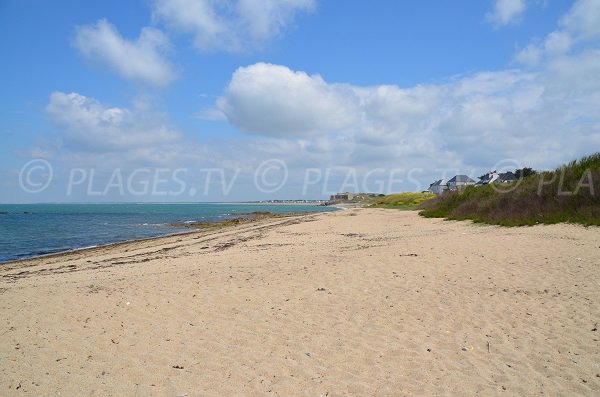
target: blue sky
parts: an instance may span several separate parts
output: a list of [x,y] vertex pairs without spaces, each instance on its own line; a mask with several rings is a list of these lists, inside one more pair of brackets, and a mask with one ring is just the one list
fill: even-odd
[[[593,0],[565,1],[518,0],[401,2],[397,1],[241,0],[156,0],[117,2],[7,0],[0,3],[0,42],[4,53],[0,81],[2,202],[79,201],[197,201],[284,198],[322,198],[338,190],[400,191],[425,189],[431,180],[458,172],[477,175],[490,169],[518,165],[547,168],[600,149],[600,52],[600,4]],[[160,182],[165,191],[179,192],[181,185],[172,173],[183,168],[183,194],[131,194],[130,188],[117,186],[139,169],[149,169],[155,183],[156,170],[165,170],[167,182]],[[279,189],[256,189],[257,168],[273,159],[283,161],[287,177]],[[205,177],[208,169],[219,169],[233,184],[229,192]],[[43,160],[52,167],[52,175],[40,168],[28,173],[22,169],[30,160]],[[38,187],[52,177],[45,189],[23,189],[24,177]],[[269,168],[265,180],[281,178],[283,171]]]

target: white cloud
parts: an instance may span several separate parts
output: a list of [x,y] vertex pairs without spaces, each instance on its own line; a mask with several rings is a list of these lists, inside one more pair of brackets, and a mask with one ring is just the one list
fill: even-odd
[[600,2],[596,0],[578,0],[575,3],[565,16],[561,18],[560,24],[563,29],[571,33],[575,40],[587,40],[599,37],[600,35]]
[[142,29],[139,37],[135,40],[128,40],[123,38],[114,26],[107,21],[103,19],[92,25],[77,27],[73,44],[81,53],[85,57],[91,61],[100,63],[108,67],[126,79],[161,87],[170,84],[176,77],[176,73],[165,57],[165,53],[170,47],[169,39],[158,29],[147,27]]
[[301,11],[308,11],[313,9],[315,5],[315,0],[239,0],[237,4],[237,12],[239,16],[239,23],[243,30],[248,32],[253,41],[260,43],[268,40],[281,34],[282,30],[292,21],[295,14]]
[[567,33],[560,31],[554,31],[549,34],[546,39],[544,43],[544,49],[547,54],[552,55],[559,55],[565,53],[570,49],[572,45],[572,41],[571,36]]
[[[286,66],[260,63],[240,68],[234,72],[225,90],[213,108],[201,113],[200,117],[212,120],[225,119],[236,128],[247,133],[231,140],[213,135],[210,141],[196,142],[182,138],[170,127],[167,119],[141,104],[135,104],[129,109],[104,105],[93,99],[76,94],[54,93],[49,101],[48,114],[64,131],[63,155],[72,164],[95,164],[118,167],[125,161],[138,165],[159,164],[174,168],[224,167],[229,173],[239,168],[249,189],[240,189],[238,199],[248,199],[254,170],[262,161],[273,158],[285,160],[289,168],[291,183],[302,183],[304,169],[330,167],[338,175],[344,175],[345,167],[355,167],[360,176],[378,167],[386,169],[422,169],[415,177],[423,183],[441,177],[450,177],[457,173],[468,173],[474,177],[494,166],[499,160],[510,159],[537,168],[551,167],[589,153],[600,146],[600,58],[599,42],[589,38],[591,27],[586,34],[575,32],[565,16],[557,29],[543,40],[531,44],[531,58],[538,57],[538,67],[526,70],[514,69],[477,73],[452,78],[443,83],[403,87],[395,85],[359,86],[329,82],[317,75],[291,69]],[[404,176],[404,183],[396,184],[391,190],[418,189]],[[289,187],[287,197],[299,197],[299,191]],[[329,190],[338,190],[339,185],[331,184]],[[318,185],[315,195],[323,194]]]
[[294,72],[283,66],[261,63],[237,69],[226,89],[225,96],[218,100],[217,107],[232,124],[244,131],[273,136],[290,136],[303,135],[325,131],[342,130],[357,121],[356,104],[357,97],[343,86],[328,85],[318,74],[311,76],[303,72]]
[[[438,162],[451,163],[457,158],[468,164],[481,166],[503,158],[512,158],[536,161],[538,166],[553,165],[586,152],[582,142],[597,142],[600,131],[600,116],[594,109],[600,108],[600,84],[592,83],[600,73],[600,52],[591,50],[577,57],[561,57],[536,73],[513,70],[480,73],[455,79],[443,84],[402,88],[394,85],[362,87],[328,83],[318,76],[313,76],[278,65],[258,64],[238,69],[217,105],[231,124],[246,132],[285,140],[303,142],[296,150],[305,153],[321,153],[321,162],[330,160],[323,153],[338,155],[337,160],[347,164],[389,164],[395,160],[398,165],[431,167]],[[561,147],[560,159],[553,151]]]
[[[533,75],[517,71],[487,72],[461,78],[446,84],[403,88],[393,85],[362,87],[328,83],[319,76],[310,76],[303,72],[293,71],[284,66],[261,63],[238,69],[233,75],[223,97],[218,99],[217,106],[232,124],[241,130],[255,134],[286,138],[302,136],[310,137],[344,133],[352,134],[359,140],[375,144],[398,142],[407,137],[425,133],[435,124],[465,110],[469,123],[480,120],[473,130],[498,119],[500,99],[508,97],[532,83]],[[525,109],[527,101],[520,95],[518,109]]]
[[[400,170],[393,186],[385,185],[383,191],[421,190],[433,179],[466,172],[474,177],[495,166],[500,160],[509,159],[537,169],[551,167],[586,154],[600,146],[600,82],[600,50],[588,50],[576,56],[560,56],[536,71],[510,70],[480,73],[454,78],[442,84],[432,84],[405,88],[392,85],[364,87],[328,83],[320,77],[292,70],[284,66],[264,64],[252,65],[235,71],[229,86],[218,104],[229,121],[249,134],[230,140],[215,138],[198,144],[181,137],[170,128],[168,122],[143,105],[136,104],[129,109],[107,106],[78,94],[53,93],[47,109],[49,115],[64,131],[64,143],[55,157],[74,167],[97,167],[109,174],[113,168],[152,167],[187,168],[187,184],[198,182],[201,190],[205,175],[192,173],[200,168],[224,167],[229,182],[237,170],[242,170],[231,197],[210,196],[214,200],[248,199],[255,194],[252,182],[255,169],[266,159],[279,158],[286,162],[290,175],[289,183],[279,197],[300,197],[307,168],[323,170],[322,181],[311,188],[310,198],[338,190],[350,169],[360,178],[379,168],[383,170],[384,179],[389,179],[391,170]],[[367,190],[381,189],[373,182],[380,173],[375,173]]]
[[537,66],[546,61],[550,58],[565,55],[573,46],[574,40],[568,32],[556,30],[548,34],[544,40],[540,41],[535,41],[529,44],[518,52],[515,56],[515,61],[521,64],[533,67]]
[[222,111],[216,108],[208,108],[210,109],[205,109],[199,112],[196,117],[201,120],[214,121],[216,121],[225,120],[226,118]]
[[54,123],[64,129],[64,144],[71,149],[87,151],[119,151],[154,146],[174,142],[179,138],[179,134],[169,127],[164,117],[148,108],[147,104],[142,101],[136,103],[133,110],[116,107],[108,107],[93,98],[88,98],[77,93],[53,92],[50,97],[46,110]]
[[287,26],[292,23],[296,14],[314,9],[315,0],[227,0],[223,1],[209,0],[153,0],[153,19],[163,21],[174,30],[193,34],[195,46],[203,50],[224,50],[232,52],[238,52],[259,49],[269,41],[281,35]]
[[518,21],[519,19],[525,11],[527,7],[525,0],[496,0],[495,2],[493,11],[487,14],[486,15],[486,20],[496,26],[506,25]]
[[514,60],[518,63],[526,65],[533,66],[539,65],[541,61],[543,56],[543,52],[541,47],[537,44],[531,43],[519,51],[515,56]]
[[566,54],[576,46],[581,44],[588,43],[600,37],[600,2],[593,0],[577,0],[568,12],[560,19],[559,23],[560,29],[554,31],[548,34],[543,40],[534,41],[530,43],[516,54],[515,61],[522,64],[530,66],[538,66],[541,62],[546,61],[550,58],[561,56]]

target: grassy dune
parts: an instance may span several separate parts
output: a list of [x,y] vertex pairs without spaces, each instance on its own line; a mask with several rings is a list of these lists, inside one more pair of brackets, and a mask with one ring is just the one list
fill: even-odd
[[512,184],[495,184],[479,187],[471,186],[459,192],[447,192],[431,200],[427,200],[420,205],[421,215],[427,217],[441,217],[449,219],[464,220],[509,226],[531,225],[541,223],[550,224],[562,222],[576,223],[586,225],[600,225],[600,152],[560,167],[553,171],[532,175]]
[[370,207],[381,208],[390,208],[412,210],[417,209],[420,204],[435,197],[435,195],[430,193],[420,193],[408,192],[410,193],[392,194],[381,197],[374,198],[370,206]]

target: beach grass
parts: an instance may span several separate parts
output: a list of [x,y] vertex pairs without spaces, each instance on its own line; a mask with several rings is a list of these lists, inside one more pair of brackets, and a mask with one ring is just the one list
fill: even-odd
[[386,208],[406,210],[416,210],[420,204],[435,197],[435,195],[431,193],[426,193],[408,192],[406,193],[392,194],[381,197],[374,198],[369,206],[373,208]]
[[510,184],[493,184],[477,187],[471,186],[459,191],[446,192],[433,199],[420,204],[420,214],[425,217],[459,220],[471,220],[476,222],[509,226],[519,226],[541,224],[552,224],[565,222],[586,225],[600,225],[600,152],[571,162],[551,171],[534,174]]

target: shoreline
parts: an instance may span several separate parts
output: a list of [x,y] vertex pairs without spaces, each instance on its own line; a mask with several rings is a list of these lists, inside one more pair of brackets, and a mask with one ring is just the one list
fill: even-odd
[[[313,206],[311,205],[319,206],[321,203],[313,202],[306,202],[308,203],[296,202],[285,203],[249,202],[238,201],[232,202],[170,202],[137,202],[131,201],[133,202],[44,202],[22,203],[0,203],[0,206],[19,206],[42,205],[135,205],[188,205],[206,205],[204,204],[230,205],[234,204],[239,205],[258,205],[262,204],[269,205],[300,205]],[[322,201],[326,202],[327,200]]]
[[39,255],[18,259],[0,262],[0,270],[6,265],[21,264],[28,261],[35,261],[41,259],[59,257],[63,256],[68,257],[69,255],[84,252],[89,252],[93,254],[94,250],[107,248],[115,246],[126,245],[132,243],[149,241],[189,234],[201,232],[199,230],[190,230],[186,231],[182,231],[160,236],[147,237],[136,239],[132,239],[109,243],[70,249],[63,251]]
[[261,220],[229,228],[219,228],[89,249],[0,266],[0,356],[0,392],[4,395],[191,395],[330,395],[595,395],[600,389],[599,307],[598,230],[571,225],[542,225],[516,229],[420,217],[416,212],[371,208],[352,209]]
[[[115,242],[71,249],[58,252],[33,256],[4,262],[0,262],[0,272],[5,266],[20,265],[27,266],[27,262],[36,262],[47,258],[52,259],[59,259],[62,257],[69,260],[69,256],[78,254],[93,253],[107,249],[114,248],[121,248],[132,244],[155,241],[159,242],[163,239],[169,239],[175,237],[198,234],[201,235],[226,229],[229,230],[255,223],[286,218],[300,217],[309,215],[330,213],[336,211],[325,211],[321,212],[308,212],[284,214],[272,214],[281,216],[274,216],[250,220],[251,221],[238,224],[228,224],[225,226],[219,226],[219,224],[229,222],[225,220],[210,222],[205,222],[215,225],[211,227],[199,228],[192,226],[172,226],[175,227],[189,227],[189,230],[184,230],[164,235],[119,241]],[[247,215],[241,213],[238,215]]]
[[[53,257],[59,255],[66,255],[82,251],[93,250],[96,248],[103,248],[121,244],[133,243],[140,241],[148,241],[180,235],[205,231],[221,227],[236,227],[235,221],[241,219],[252,222],[270,218],[279,218],[293,216],[300,216],[308,214],[314,214],[332,212],[336,212],[334,211],[311,211],[301,212],[279,213],[236,213],[232,214],[233,218],[224,220],[206,221],[186,223],[165,223],[164,226],[176,228],[185,228],[188,230],[182,230],[156,236],[136,238],[106,243],[101,243],[83,247],[77,247],[50,253],[29,256],[17,259],[13,259],[6,261],[0,261],[0,267],[14,263],[19,263],[25,261],[48,257]],[[225,204],[254,204],[252,203],[222,203]],[[331,208],[336,208],[342,210],[345,208],[331,206]],[[281,203],[280,205],[289,205]]]

